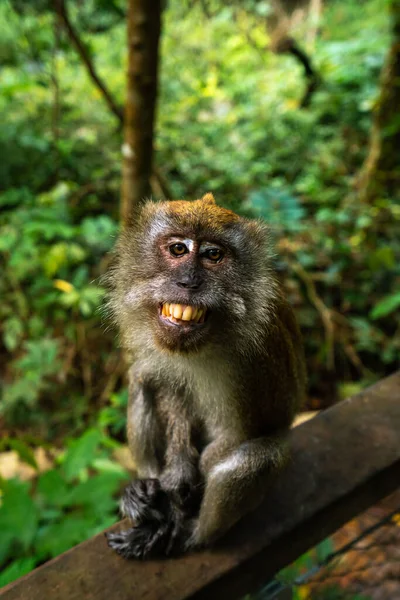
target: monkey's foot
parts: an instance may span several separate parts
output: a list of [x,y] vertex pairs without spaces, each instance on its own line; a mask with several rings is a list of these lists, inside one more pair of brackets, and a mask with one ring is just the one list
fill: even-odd
[[120,511],[123,516],[131,519],[133,523],[138,525],[144,522],[164,522],[170,513],[170,501],[166,492],[162,490],[159,480],[155,479],[139,479],[131,482],[127,487],[121,499],[120,506]]
[[166,554],[166,547],[168,540],[167,530],[168,526],[167,524],[155,526],[155,524],[150,522],[118,533],[107,533],[108,545],[116,551],[120,555],[127,559],[132,558],[146,558],[146,557]]
[[188,528],[187,524],[169,521],[161,524],[147,523],[142,524],[124,531],[112,533],[106,533],[108,545],[124,558],[129,559],[134,558],[143,559],[147,558],[177,555],[192,547],[187,544],[189,534],[187,532]]
[[123,515],[131,519],[135,526],[125,531],[106,534],[110,546],[125,558],[143,558],[164,555],[175,554],[184,549],[184,541],[187,537],[186,533],[187,523],[179,506],[172,501],[171,496],[161,489],[159,481],[154,479],[133,481],[126,489],[121,502],[121,511]]

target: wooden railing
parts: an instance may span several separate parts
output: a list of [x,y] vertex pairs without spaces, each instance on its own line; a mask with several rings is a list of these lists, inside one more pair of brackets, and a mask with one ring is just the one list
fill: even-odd
[[235,599],[255,590],[302,553],[326,537],[347,521],[400,486],[400,372],[381,381],[374,386],[322,413],[313,419],[293,429],[290,435],[293,459],[288,469],[281,475],[261,507],[235,527],[219,546],[213,549],[184,556],[178,559],[144,561],[125,561],[109,549],[103,534],[86,541],[4,588],[0,592],[0,600],[128,600]]

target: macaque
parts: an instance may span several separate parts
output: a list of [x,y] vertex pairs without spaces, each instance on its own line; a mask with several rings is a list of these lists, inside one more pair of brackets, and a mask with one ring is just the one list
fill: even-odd
[[304,394],[305,374],[302,343],[293,312],[283,295],[271,265],[270,233],[265,223],[241,217],[217,205],[209,192],[202,199],[191,201],[146,202],[132,224],[126,226],[117,245],[115,263],[109,275],[111,285],[110,306],[121,333],[121,340],[130,357],[128,424],[128,439],[139,477],[128,486],[121,501],[121,513],[131,520],[132,526],[123,532],[108,534],[108,544],[125,558],[170,555],[212,544],[246,514],[261,502],[275,476],[285,466],[288,456],[285,438]]

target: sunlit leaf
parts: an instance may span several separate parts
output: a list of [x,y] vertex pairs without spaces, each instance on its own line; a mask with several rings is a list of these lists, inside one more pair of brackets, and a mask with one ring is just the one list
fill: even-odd
[[24,558],[20,558],[15,560],[0,573],[0,588],[30,572],[36,565],[38,561],[37,557],[26,557]]
[[74,288],[74,286],[70,283],[66,281],[58,279],[54,280],[54,287],[64,292],[71,292]]
[[81,471],[91,464],[96,455],[97,450],[101,441],[102,435],[98,430],[90,429],[83,434],[79,439],[72,442],[70,447],[66,453],[63,460],[63,467],[67,481],[70,480],[80,475]]
[[16,480],[3,481],[0,484],[3,495],[0,507],[0,531],[5,534],[12,535],[15,544],[25,550],[27,550],[32,542],[35,535],[38,519],[37,509],[30,495],[30,484]]
[[47,505],[62,506],[64,505],[67,492],[67,483],[63,478],[60,470],[53,469],[44,473],[39,477],[36,490],[38,495],[42,498],[42,503]]
[[3,337],[4,343],[7,349],[11,351],[15,350],[18,345],[21,341],[23,337],[24,331],[24,326],[23,321],[19,318],[14,316],[4,321],[3,328]]
[[374,320],[384,317],[394,312],[400,308],[400,292],[395,293],[387,296],[385,296],[382,300],[376,304],[370,313],[370,317]]

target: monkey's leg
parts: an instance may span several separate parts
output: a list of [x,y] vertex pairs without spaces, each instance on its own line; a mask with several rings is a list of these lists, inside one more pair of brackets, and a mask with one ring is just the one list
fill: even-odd
[[223,440],[211,444],[206,448],[202,465],[205,471],[206,485],[204,496],[201,504],[200,513],[187,547],[195,547],[211,543],[221,536],[243,516],[255,508],[262,500],[266,493],[272,478],[284,465],[288,457],[286,445],[282,436],[254,439],[242,443],[236,448],[228,452]]

